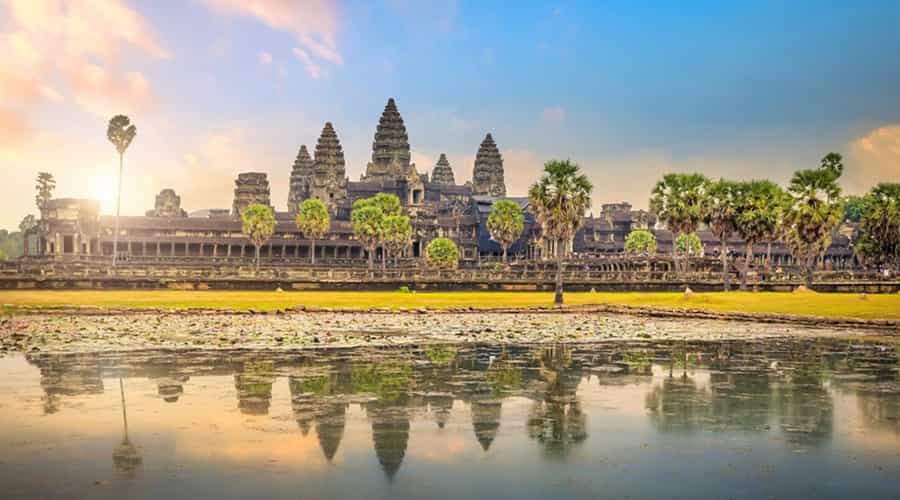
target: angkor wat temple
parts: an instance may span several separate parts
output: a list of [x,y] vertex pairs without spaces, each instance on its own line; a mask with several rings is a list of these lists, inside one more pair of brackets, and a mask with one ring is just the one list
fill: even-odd
[[[232,208],[206,209],[187,213],[174,189],[163,189],[156,197],[155,206],[143,216],[121,216],[118,253],[121,261],[144,264],[186,262],[245,262],[254,256],[252,244],[241,232],[240,212],[249,204],[258,203],[272,207],[277,221],[275,234],[261,252],[264,261],[303,264],[309,261],[310,242],[302,236],[295,225],[295,214],[301,201],[315,197],[325,202],[332,216],[330,235],[316,242],[317,262],[327,266],[365,265],[366,252],[352,234],[349,218],[353,201],[383,192],[397,195],[414,227],[413,242],[405,257],[408,263],[420,257],[429,241],[439,236],[449,237],[459,245],[462,266],[499,258],[501,250],[488,231],[485,222],[495,200],[506,199],[519,203],[526,212],[525,231],[509,252],[515,260],[540,260],[548,254],[540,237],[540,229],[529,212],[527,197],[507,196],[502,153],[491,134],[486,134],[476,152],[471,181],[459,185],[455,171],[442,153],[430,172],[421,173],[412,161],[407,131],[394,99],[388,99],[375,131],[371,159],[358,182],[347,178],[345,157],[337,131],[331,122],[326,122],[311,155],[306,145],[301,145],[289,174],[289,193],[284,205],[277,206],[271,198],[268,174],[261,172],[246,172],[236,175]],[[113,254],[114,216],[100,215],[98,201],[68,198],[51,200],[42,212],[39,226],[26,235],[25,257],[55,261],[103,259]],[[569,249],[581,259],[622,254],[626,235],[635,228],[652,229],[656,234],[660,253],[671,252],[672,234],[657,227],[654,215],[623,202],[603,205],[599,215],[589,214]],[[847,236],[838,236],[825,258],[838,269],[852,264],[853,256]],[[792,263],[788,250],[777,243],[772,248],[773,262],[781,266]],[[707,253],[716,252],[719,244],[711,234],[700,231]],[[744,244],[736,238],[730,246],[736,254],[743,254]],[[765,254],[768,249],[763,243],[755,251],[757,255]]]

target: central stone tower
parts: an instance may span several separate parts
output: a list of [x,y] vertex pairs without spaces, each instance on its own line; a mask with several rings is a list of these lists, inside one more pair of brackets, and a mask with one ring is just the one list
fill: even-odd
[[506,191],[503,164],[503,160],[498,148],[490,133],[488,133],[481,144],[477,152],[473,172],[473,194],[478,195],[486,195],[496,197],[506,197]]
[[416,168],[410,163],[411,155],[407,132],[402,118],[396,106],[394,99],[390,97],[381,116],[375,133],[373,146],[372,161],[367,164],[366,172],[362,177],[362,181],[383,183],[390,180],[394,181],[410,177],[410,170]]
[[432,172],[431,180],[433,183],[452,186],[455,185],[455,180],[453,171],[445,154],[442,152]]

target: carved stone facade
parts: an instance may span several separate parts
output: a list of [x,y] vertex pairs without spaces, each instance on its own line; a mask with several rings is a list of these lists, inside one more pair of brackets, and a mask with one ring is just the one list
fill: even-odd
[[432,172],[431,179],[431,183],[442,185],[456,185],[453,171],[445,154],[442,153]]
[[496,144],[490,133],[488,133],[482,142],[476,155],[473,173],[473,193],[476,195],[485,195],[495,197],[506,197],[506,190],[502,157]]
[[266,173],[254,172],[248,172],[244,173],[240,173],[235,181],[234,197],[232,208],[232,216],[240,216],[246,207],[252,204],[260,204],[271,207],[270,194],[270,186]]
[[154,209],[146,212],[146,216],[163,217],[187,217],[186,211],[181,208],[181,199],[173,189],[163,189],[160,193],[156,195],[155,200]]

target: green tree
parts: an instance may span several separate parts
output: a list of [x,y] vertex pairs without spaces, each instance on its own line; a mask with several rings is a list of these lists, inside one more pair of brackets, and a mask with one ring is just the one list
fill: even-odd
[[626,253],[645,253],[649,255],[655,254],[657,246],[656,239],[653,233],[645,229],[638,229],[630,232],[627,236],[625,241],[624,248]]
[[[381,212],[382,216],[380,221],[383,225],[385,218],[392,216],[400,216],[402,212],[402,206],[398,197],[392,194],[384,193],[379,193],[372,197],[358,200],[353,205],[353,209],[369,206],[377,208]],[[382,256],[382,270],[386,268],[387,249],[384,247],[385,243],[384,236],[385,230],[382,226],[380,236],[376,244],[376,249],[379,245],[383,247]],[[374,253],[374,248],[371,253]]]
[[448,269],[453,269],[457,267],[459,256],[458,250],[456,245],[451,239],[440,237],[431,240],[426,248],[426,258],[429,265],[439,268]]
[[123,163],[124,154],[136,135],[136,128],[125,115],[115,115],[109,122],[107,132],[107,136],[109,140],[115,147],[119,155],[119,165],[116,210],[116,214],[114,226],[113,247],[113,257],[112,266],[116,267],[118,249],[117,245],[119,233],[119,223],[122,179]]
[[[740,200],[736,219],[738,232],[744,240],[746,245],[744,267],[741,276],[740,290],[747,290],[747,279],[753,257],[753,245],[765,240],[771,245],[779,226],[780,206],[783,195],[782,189],[773,182],[766,180],[755,180],[741,183],[742,196]],[[770,248],[767,252],[767,259],[770,258]]]
[[366,250],[368,255],[368,268],[371,272],[374,266],[374,254],[378,246],[383,240],[384,231],[382,223],[384,218],[382,210],[378,207],[364,199],[355,202],[351,214],[351,226],[354,234]]
[[412,227],[409,217],[401,215],[392,215],[384,218],[382,223],[384,231],[384,247],[387,251],[395,260],[395,265],[398,258],[412,243]]
[[866,209],[860,220],[860,238],[857,244],[857,251],[863,256],[866,261],[877,265],[900,269],[900,184],[894,183],[880,183],[867,194],[865,203]]
[[56,182],[52,174],[47,172],[39,172],[36,180],[36,184],[35,188],[36,192],[35,201],[37,207],[43,218],[43,211],[48,201],[52,198],[52,194],[56,186]]
[[708,189],[706,213],[707,223],[712,233],[720,241],[720,256],[722,268],[723,287],[725,291],[730,291],[730,277],[728,261],[728,240],[737,229],[736,221],[741,200],[741,184],[721,179],[710,184]]
[[255,265],[257,270],[259,269],[260,257],[260,249],[274,234],[276,223],[274,216],[270,207],[260,204],[251,204],[241,213],[242,223],[242,232],[248,237],[255,248]]
[[860,222],[867,209],[867,204],[868,198],[865,196],[859,196],[851,195],[844,198],[844,209],[843,222],[852,222],[856,223]]
[[783,216],[784,239],[804,271],[806,287],[811,287],[813,275],[818,258],[822,255],[831,243],[833,233],[839,225],[843,217],[843,204],[840,187],[838,181],[843,171],[842,157],[836,153],[830,153],[823,158],[818,168],[802,170],[795,172],[788,187]]
[[696,233],[680,233],[675,241],[675,248],[677,253],[691,255],[699,254],[702,248],[702,243],[699,237]]
[[310,254],[311,264],[315,265],[316,240],[323,238],[328,232],[330,227],[330,217],[324,203],[318,199],[313,198],[305,200],[300,206],[296,218],[296,225],[298,229],[311,243],[311,249]]
[[563,304],[563,288],[562,273],[563,257],[568,243],[572,241],[583,220],[585,211],[590,207],[591,202],[590,198],[593,186],[586,176],[581,173],[578,165],[568,160],[563,161],[551,160],[544,165],[544,175],[529,190],[529,201],[531,209],[540,225],[544,238],[556,244],[556,257],[557,265],[554,304]]
[[37,226],[37,221],[34,215],[28,214],[23,218],[18,227],[20,232],[24,234],[26,232]]
[[504,263],[507,262],[507,255],[508,249],[520,236],[524,230],[524,216],[518,203],[507,200],[501,200],[494,203],[486,224],[492,239],[499,243],[502,249],[502,259]]
[[[710,182],[706,176],[697,173],[689,174],[672,173],[664,175],[662,179],[658,181],[653,190],[650,201],[650,208],[673,234],[673,243],[681,234],[695,233],[699,225],[706,217],[707,192]],[[678,253],[673,245],[673,257],[677,258]]]

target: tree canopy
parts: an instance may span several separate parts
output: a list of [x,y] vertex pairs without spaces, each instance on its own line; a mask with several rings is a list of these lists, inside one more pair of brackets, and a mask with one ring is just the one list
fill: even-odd
[[330,226],[330,217],[326,206],[321,200],[314,198],[305,200],[300,206],[296,218],[296,225],[299,231],[307,238],[311,240],[311,246],[310,257],[313,264],[315,263],[315,241],[322,238],[328,233]]
[[656,239],[653,233],[645,229],[638,229],[630,232],[625,239],[624,247],[625,253],[642,253],[652,255],[656,253],[657,245]]
[[865,197],[865,210],[860,219],[860,238],[856,245],[858,251],[867,263],[896,269],[900,268],[900,184],[894,183],[880,183],[871,190]]
[[255,258],[257,269],[259,266],[259,261],[260,247],[268,241],[274,233],[276,223],[271,208],[265,205],[259,204],[251,204],[241,213],[242,225],[242,231],[248,238],[254,246],[256,250],[256,254]]
[[457,267],[459,256],[458,250],[456,245],[451,239],[440,237],[432,240],[426,248],[426,257],[427,261],[431,266],[444,269],[452,269]]
[[382,220],[384,244],[390,255],[396,258],[412,244],[412,226],[409,217],[401,215],[389,215]]
[[35,186],[36,194],[35,199],[36,205],[39,211],[43,210],[47,203],[51,198],[56,186],[56,182],[52,174],[47,172],[39,172],[37,177]]
[[521,235],[524,230],[524,215],[519,204],[509,200],[500,200],[492,204],[492,209],[488,217],[486,224],[492,239],[498,242],[502,249],[503,262],[506,262],[508,249]]
[[710,183],[709,179],[705,176],[697,173],[687,174],[672,173],[666,175],[653,187],[650,203],[650,208],[672,233],[692,233],[696,231],[699,225],[706,218],[706,207],[707,193]]

